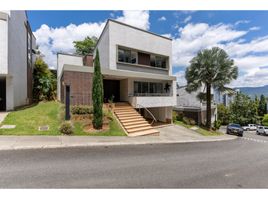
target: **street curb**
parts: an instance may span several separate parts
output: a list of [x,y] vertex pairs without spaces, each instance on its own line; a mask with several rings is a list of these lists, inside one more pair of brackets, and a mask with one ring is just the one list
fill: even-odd
[[[33,146],[16,146],[6,147],[1,148],[0,146],[0,151],[16,150],[20,150],[39,149],[47,149],[66,148],[77,148],[82,147],[80,148],[87,147],[97,147],[116,146],[127,146],[138,145],[142,145],[165,144],[185,144],[189,143],[208,142],[215,142],[228,141],[233,140],[239,138],[234,136],[235,137],[225,138],[221,138],[206,140],[198,140],[170,141],[160,141],[152,142],[154,141],[135,142],[131,142],[127,143],[121,142],[103,142],[97,143],[77,144],[67,144],[53,145]],[[206,137],[211,137],[209,136],[208,136]]]

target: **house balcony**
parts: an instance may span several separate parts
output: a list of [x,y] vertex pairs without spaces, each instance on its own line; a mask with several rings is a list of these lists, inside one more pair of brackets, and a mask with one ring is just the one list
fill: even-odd
[[153,107],[168,107],[172,106],[172,107],[176,105],[176,96],[171,96],[164,93],[163,95],[163,93],[156,96],[156,93],[152,95],[147,94],[147,96],[144,95],[146,94],[141,94],[144,96],[129,96],[129,102],[133,107],[137,108],[144,107],[148,108]]

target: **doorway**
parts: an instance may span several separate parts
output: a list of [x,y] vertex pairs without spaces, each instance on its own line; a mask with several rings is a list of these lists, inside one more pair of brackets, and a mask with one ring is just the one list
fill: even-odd
[[104,96],[104,103],[108,103],[108,101],[112,99],[113,96],[113,102],[119,102],[120,100],[120,80],[111,80],[105,79],[103,80]]
[[0,78],[0,111],[5,111],[6,109],[6,78]]

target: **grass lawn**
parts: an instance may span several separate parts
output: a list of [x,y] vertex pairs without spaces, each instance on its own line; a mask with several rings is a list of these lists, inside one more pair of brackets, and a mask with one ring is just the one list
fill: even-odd
[[[54,102],[41,102],[36,105],[29,107],[22,108],[16,111],[9,113],[8,115],[2,123],[6,125],[16,125],[16,128],[12,129],[0,129],[0,135],[60,135],[58,128],[60,126],[59,113],[60,107],[60,103]],[[39,126],[43,126],[45,125],[49,125],[49,131],[38,131]]]
[[[62,121],[62,117],[63,113],[62,104],[55,102],[41,102],[35,105],[28,107],[22,108],[16,111],[9,113],[8,115],[2,123],[2,125],[16,125],[16,128],[12,129],[0,129],[0,135],[63,135],[59,132],[59,128]],[[103,136],[125,136],[124,132],[118,123],[116,119],[115,120],[111,113],[109,115],[114,119],[110,123],[110,130],[104,131],[103,132],[87,133],[83,131],[82,124],[78,122],[74,122],[74,135]],[[43,126],[45,125],[49,125],[49,131],[38,131],[39,126]]]
[[[204,136],[217,136],[222,135],[224,134],[218,131],[209,131],[203,128],[196,126],[197,128],[196,130],[192,130]],[[189,128],[190,130],[190,128],[195,126],[191,125],[188,125],[181,121],[175,121],[174,124],[185,127],[185,128]]]

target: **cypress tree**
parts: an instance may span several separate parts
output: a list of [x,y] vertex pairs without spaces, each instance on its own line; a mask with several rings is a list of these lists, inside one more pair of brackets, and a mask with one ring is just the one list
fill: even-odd
[[102,109],[103,105],[103,78],[101,72],[101,68],[99,58],[99,52],[97,48],[96,56],[94,61],[94,65],[93,84],[92,91],[93,109],[93,127],[96,129],[101,129],[103,124],[103,113]]

